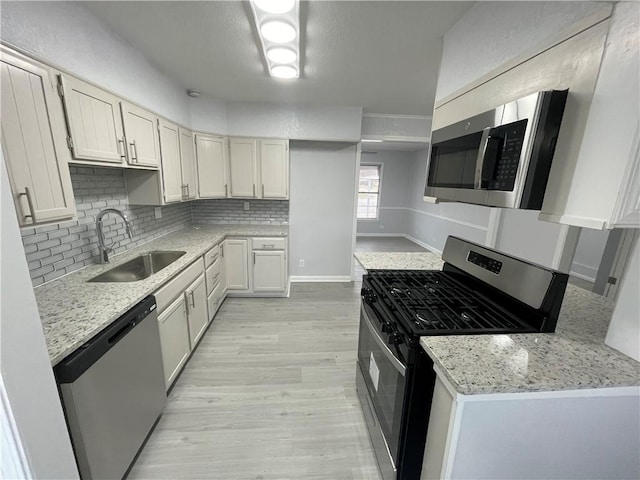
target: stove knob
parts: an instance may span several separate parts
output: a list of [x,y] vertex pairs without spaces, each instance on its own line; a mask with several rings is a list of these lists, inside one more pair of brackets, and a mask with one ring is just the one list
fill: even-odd
[[398,333],[393,333],[389,336],[388,341],[388,342],[390,345],[394,345],[402,343],[402,338],[400,334]]
[[393,325],[389,322],[384,322],[381,328],[382,332],[392,332],[393,328],[392,330]]
[[363,287],[361,290],[361,295],[364,301],[368,303],[372,303],[375,299],[375,295],[372,289],[368,287]]

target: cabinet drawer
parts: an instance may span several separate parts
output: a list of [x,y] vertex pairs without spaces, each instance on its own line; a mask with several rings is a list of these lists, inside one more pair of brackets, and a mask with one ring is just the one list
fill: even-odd
[[283,250],[285,249],[286,239],[283,237],[268,237],[266,238],[253,238],[252,241],[253,249],[268,249]]
[[222,292],[223,292],[221,283],[218,283],[208,297],[208,311],[210,321],[214,317],[221,303],[222,299]]
[[204,257],[205,259],[205,267],[209,267],[212,264],[219,258],[220,250],[219,244],[218,244],[205,253]]
[[204,273],[204,265],[202,257],[199,257],[196,261],[179,274],[173,279],[154,293],[159,313],[161,313],[171,302],[185,291],[189,285],[193,283],[198,276]]
[[210,294],[213,290],[215,286],[219,283],[220,279],[220,268],[221,262],[218,257],[211,266],[206,269],[206,278],[207,294]]

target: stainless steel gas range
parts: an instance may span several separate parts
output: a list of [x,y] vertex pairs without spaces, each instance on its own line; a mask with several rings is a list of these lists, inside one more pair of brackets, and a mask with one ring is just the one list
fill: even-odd
[[380,471],[384,480],[414,480],[420,478],[435,377],[432,361],[419,345],[420,336],[427,335],[495,334],[554,332],[569,275],[539,266],[455,237],[449,237],[442,256],[445,263],[442,270],[370,270],[363,276],[362,297],[356,377],[356,385]]

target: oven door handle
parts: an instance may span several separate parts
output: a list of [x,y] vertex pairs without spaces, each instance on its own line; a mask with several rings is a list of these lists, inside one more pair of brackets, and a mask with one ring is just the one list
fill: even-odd
[[384,341],[379,335],[375,327],[372,323],[363,306],[362,309],[362,317],[370,332],[374,340],[383,353],[387,359],[404,378],[406,370],[406,366],[395,356],[391,350]]

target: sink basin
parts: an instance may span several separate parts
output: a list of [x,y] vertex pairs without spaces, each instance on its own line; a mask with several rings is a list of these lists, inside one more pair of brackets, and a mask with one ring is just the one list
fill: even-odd
[[132,282],[141,280],[147,278],[153,274],[158,272],[183,256],[187,252],[181,251],[154,251],[136,257],[87,281],[90,282]]

